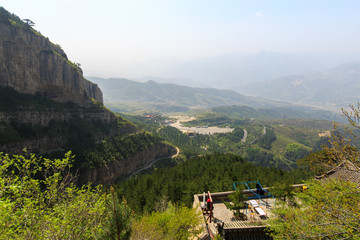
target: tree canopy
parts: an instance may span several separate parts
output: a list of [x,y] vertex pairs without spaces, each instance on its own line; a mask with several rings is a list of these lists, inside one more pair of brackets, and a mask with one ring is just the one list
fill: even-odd
[[286,204],[281,204],[275,212],[277,217],[273,220],[271,230],[273,231],[272,235],[274,239],[360,239],[360,192],[357,185],[353,183],[337,180],[319,181],[315,181],[307,182],[308,188],[305,192],[295,193],[297,206],[290,206]]
[[138,240],[144,239],[149,240],[166,239],[170,240],[181,239],[188,239],[191,237],[195,237],[202,231],[201,224],[201,217],[199,212],[195,209],[182,206],[177,206],[173,204],[169,203],[167,209],[163,211],[152,212],[151,214],[144,216],[133,223],[133,231],[131,239]]
[[88,186],[79,189],[71,183],[74,179],[69,170],[73,159],[69,151],[64,158],[52,160],[45,158],[38,158],[33,154],[16,155],[12,157],[0,153],[0,234],[2,238],[11,239],[51,239],[55,238],[60,239],[74,239],[85,238],[94,239],[101,226],[101,220],[104,215],[104,199],[98,189],[93,189]]
[[61,159],[48,159],[24,152],[24,154],[11,156],[0,152],[0,233],[1,239],[118,239],[127,239],[131,236],[130,225],[131,211],[127,206],[126,201],[119,202],[113,190],[111,195],[106,195],[100,187],[94,188],[87,186],[79,188],[72,184],[77,176],[71,174],[70,169],[74,160],[70,151]]

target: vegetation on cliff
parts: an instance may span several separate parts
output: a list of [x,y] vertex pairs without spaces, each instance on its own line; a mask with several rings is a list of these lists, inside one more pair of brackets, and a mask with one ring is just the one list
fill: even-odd
[[9,12],[2,7],[0,5],[0,22],[5,23],[10,23],[18,26],[19,28],[31,31],[33,31],[33,29],[32,27],[34,23],[30,20],[25,22],[26,21],[23,21],[16,15]]
[[[108,137],[92,147],[88,147],[83,153],[82,159],[83,158],[87,161],[84,161],[82,167],[94,167],[101,166],[102,164],[121,159],[125,159],[136,153],[144,151],[148,149],[152,145],[161,143],[163,141],[161,139],[147,132],[143,131],[138,132],[129,134],[117,135],[112,137]],[[71,145],[74,146],[75,143]]]

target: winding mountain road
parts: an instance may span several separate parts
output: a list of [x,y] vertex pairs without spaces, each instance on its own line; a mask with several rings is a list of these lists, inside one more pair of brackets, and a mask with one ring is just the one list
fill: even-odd
[[[139,169],[131,174],[128,178],[129,179],[138,174],[144,170],[151,168],[153,164],[160,160],[168,158],[166,157],[161,157],[163,158],[158,158],[154,160],[147,165]],[[178,156],[180,151],[180,150],[177,146],[176,149],[177,150],[176,154],[172,155],[171,158],[174,158]]]
[[262,135],[256,138],[252,141],[249,143],[252,144],[257,141],[260,137],[266,135],[267,131],[266,130],[266,126],[264,126],[262,133]]
[[243,137],[241,141],[244,143],[246,142],[246,140],[248,133],[246,129],[243,129],[244,133]]

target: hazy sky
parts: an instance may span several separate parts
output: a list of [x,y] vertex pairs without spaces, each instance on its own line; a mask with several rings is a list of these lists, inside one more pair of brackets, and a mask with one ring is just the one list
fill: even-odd
[[71,61],[81,63],[85,76],[105,76],[121,77],[122,68],[131,63],[164,56],[173,56],[186,59],[196,57],[211,56],[223,53],[269,51],[292,53],[301,52],[335,52],[360,53],[360,0],[354,0],[232,0],[87,0],[0,0],[0,5],[23,19],[28,18],[36,23],[35,28],[52,41],[62,46]]

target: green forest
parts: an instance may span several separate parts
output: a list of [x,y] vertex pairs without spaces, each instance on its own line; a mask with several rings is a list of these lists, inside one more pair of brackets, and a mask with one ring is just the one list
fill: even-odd
[[[12,156],[0,154],[0,186],[2,190],[0,194],[0,235],[5,238],[46,239],[50,238],[63,239],[112,239],[116,238],[127,239],[131,236],[142,235],[151,235],[155,231],[154,240],[161,236],[171,239],[177,234],[181,240],[199,233],[199,229],[195,230],[201,221],[197,212],[191,208],[194,194],[206,191],[223,191],[232,190],[232,182],[258,179],[265,186],[270,186],[278,182],[289,184],[301,182],[309,176],[308,172],[298,169],[290,172],[277,169],[255,166],[242,158],[233,154],[216,154],[193,158],[183,162],[174,167],[160,169],[151,174],[136,176],[113,187],[98,186],[94,188],[87,186],[77,187],[71,183],[76,176],[72,174],[71,168],[74,162],[74,156],[69,152],[63,158],[53,159],[38,157],[34,154],[24,152],[23,155]],[[179,230],[186,228],[185,233]]]
[[[224,127],[228,126],[234,129],[231,133],[206,135],[197,134],[190,136],[173,127],[164,124],[168,117],[158,115],[152,119],[141,116],[118,115],[116,121],[106,124],[93,120],[72,119],[65,123],[52,122],[46,127],[20,124],[16,122],[8,124],[2,123],[1,132],[3,141],[14,141],[43,135],[56,136],[61,135],[67,138],[66,149],[73,152],[64,154],[64,150],[50,154],[34,154],[25,152],[21,155],[1,155],[0,184],[0,201],[1,235],[7,238],[17,238],[38,239],[61,238],[74,239],[78,238],[97,239],[138,239],[145,235],[147,239],[186,239],[199,233],[197,226],[201,223],[200,215],[191,207],[194,193],[232,191],[232,182],[253,181],[259,180],[264,187],[280,186],[285,189],[292,184],[305,183],[315,189],[319,186],[309,181],[314,175],[323,172],[327,168],[319,168],[319,162],[331,158],[331,148],[325,146],[326,153],[316,153],[328,139],[318,135],[328,131],[334,135],[335,131],[331,131],[331,123],[323,121],[298,119],[274,120],[262,120],[228,117],[217,114],[198,115],[196,121],[187,123],[190,126],[204,125]],[[136,175],[110,186],[77,186],[72,184],[77,168],[95,168],[114,159],[122,159],[159,143],[168,143],[180,149],[180,154],[174,160],[165,159],[156,163],[152,169],[145,174]],[[283,212],[279,207],[279,218],[275,218],[272,230],[275,238],[282,235],[287,228],[281,220]],[[42,96],[19,95],[20,99],[9,97],[8,101],[39,102],[39,108],[28,106],[42,112]],[[57,109],[57,111],[82,110],[78,106],[67,104],[59,104],[49,101],[46,109]],[[103,109],[102,105],[95,103],[89,110],[97,111]],[[96,135],[109,134],[101,142],[95,142]],[[283,198],[284,191],[273,191]],[[341,187],[347,189],[355,187],[351,185]],[[242,140],[247,130],[246,142]],[[297,194],[290,191],[289,197]],[[347,147],[338,151],[348,151]],[[332,190],[335,186],[325,186]],[[2,110],[6,112],[6,104]],[[314,193],[314,199],[319,197]],[[349,204],[343,207],[350,208]],[[299,233],[290,233],[294,236]]]
[[[165,116],[159,117],[155,119],[149,119],[145,117],[121,114],[122,117],[131,121],[136,125],[148,131],[166,141],[180,148],[180,158],[184,160],[200,154],[225,153],[234,153],[259,166],[277,167],[283,169],[292,169],[297,168],[297,161],[313,151],[318,151],[327,142],[326,138],[333,128],[333,123],[329,121],[306,119],[287,119],[283,120],[263,119],[252,119],[245,117],[229,117],[224,114],[214,113],[194,114],[196,120],[181,123],[185,126],[190,127],[202,126],[217,127],[226,127],[233,128],[232,132],[226,134],[222,133],[208,135],[196,134],[190,136],[171,126],[164,124],[165,120],[170,118]],[[243,139],[246,130],[247,136]]]
[[[150,112],[143,115],[114,114],[101,103],[84,95],[84,105],[52,101],[38,92],[34,95],[24,94],[7,87],[0,87],[0,146],[7,151],[0,150],[0,239],[48,239],[155,240],[160,239],[171,240],[196,239],[208,226],[201,211],[192,207],[195,193],[233,191],[234,182],[259,181],[263,187],[270,188],[277,202],[266,220],[266,234],[275,239],[360,239],[360,196],[359,192],[360,166],[360,124],[360,104],[341,111],[348,123],[333,124],[338,116],[330,112],[300,106],[294,107],[253,108],[246,106],[219,106],[219,102],[231,103],[236,98],[244,100],[242,95],[229,91],[182,87],[183,91],[173,84],[158,84],[152,80],[129,89],[119,85],[125,91],[144,101],[139,105],[115,105],[130,112],[138,111],[142,106],[155,103],[155,109],[166,111],[183,111],[201,106],[217,106],[210,109],[198,109],[185,113],[194,120],[171,126],[178,118],[173,116]],[[50,50],[55,45],[31,27],[35,24],[29,19],[22,19],[0,7],[0,25],[10,26],[8,35],[21,38],[23,33],[33,42],[42,41],[47,48],[41,49],[42,53],[54,54],[82,74],[80,66],[69,61],[66,56]],[[222,202],[240,217],[240,210],[245,208],[246,193],[240,187]],[[194,129],[207,129],[211,127],[226,128],[227,133],[217,133],[199,134]],[[104,173],[110,176],[105,185],[85,181],[99,177]],[[120,176],[112,176],[111,167],[119,171],[135,162],[141,160]],[[164,96],[173,103],[185,94],[185,101],[178,105],[166,103]],[[107,170],[89,177],[83,172],[103,169]],[[154,154],[146,157],[156,146],[165,157]],[[258,100],[256,106],[267,106],[267,100]],[[10,62],[10,70],[18,71],[16,62]],[[0,50],[13,43],[10,37]],[[179,126],[191,127],[191,131],[181,131]],[[335,173],[341,169],[344,174],[337,177]],[[221,233],[212,239],[223,239]],[[303,184],[295,189],[294,184]],[[117,92],[113,96],[123,96]],[[55,139],[55,144],[47,144]],[[255,101],[246,97],[246,101]],[[20,35],[12,34],[19,31]]]
[[231,191],[233,182],[252,181],[258,180],[265,186],[271,186],[278,182],[289,184],[301,183],[304,180],[310,177],[309,170],[301,169],[286,171],[275,168],[269,168],[256,166],[248,162],[239,156],[232,154],[222,154],[217,154],[207,155],[200,157],[195,157],[180,163],[176,167],[159,169],[151,174],[137,176],[119,184],[119,189],[118,194],[125,197],[134,211],[138,213],[151,212],[156,210],[156,203],[161,201],[163,198],[174,203],[190,207],[193,201],[193,194],[210,191],[212,192]]

